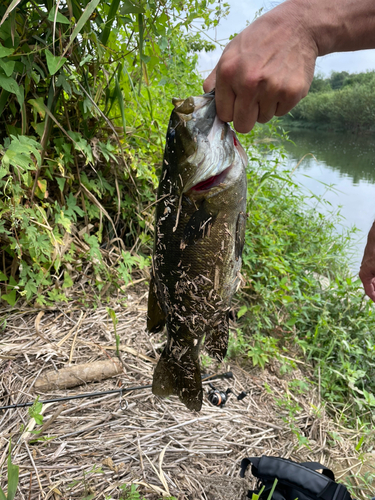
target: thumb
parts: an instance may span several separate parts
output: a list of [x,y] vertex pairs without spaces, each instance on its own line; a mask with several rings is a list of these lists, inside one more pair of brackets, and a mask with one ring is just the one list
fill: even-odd
[[216,84],[216,66],[215,68],[206,79],[203,84],[203,88],[206,93],[207,93],[214,89]]

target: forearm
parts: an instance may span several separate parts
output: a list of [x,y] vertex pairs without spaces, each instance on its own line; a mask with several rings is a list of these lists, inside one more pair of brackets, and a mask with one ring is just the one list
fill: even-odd
[[368,237],[360,270],[359,275],[364,287],[365,292],[375,303],[375,222],[369,232]]
[[300,22],[311,35],[317,45],[319,57],[334,52],[351,51],[375,48],[375,0],[288,0],[274,9],[274,14],[280,9],[279,15],[290,16]]

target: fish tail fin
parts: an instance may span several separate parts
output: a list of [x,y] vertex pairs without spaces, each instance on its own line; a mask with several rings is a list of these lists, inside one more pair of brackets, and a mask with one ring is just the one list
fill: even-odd
[[198,353],[194,351],[189,350],[177,358],[172,353],[167,346],[162,353],[154,372],[152,388],[153,394],[163,397],[176,394],[189,410],[194,410],[199,411],[202,405],[203,393],[201,379],[201,374],[199,362]]
[[214,357],[220,361],[222,361],[225,356],[227,352],[229,335],[229,325],[228,314],[223,318],[221,318],[220,322],[212,329],[206,337],[204,347],[212,357]]

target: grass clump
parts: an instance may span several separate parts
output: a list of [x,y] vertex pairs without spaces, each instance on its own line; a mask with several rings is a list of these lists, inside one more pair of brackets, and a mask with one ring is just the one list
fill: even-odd
[[[145,498],[138,490],[138,485],[136,484],[126,484],[121,486],[120,487],[121,493],[120,500],[145,500]],[[161,497],[165,500],[177,500],[175,497],[171,496],[169,497]],[[110,500],[112,499],[107,499]]]
[[[372,303],[365,299],[360,280],[350,274],[346,254],[350,241],[350,231],[344,235],[338,235],[335,228],[339,221],[339,215],[324,216],[318,207],[309,208],[299,186],[294,183],[292,173],[283,167],[284,152],[273,144],[277,154],[270,156],[268,148],[262,153],[259,148],[249,147],[250,170],[248,176],[248,219],[242,271],[246,278],[246,284],[240,295],[239,328],[232,338],[229,355],[241,355],[251,359],[253,364],[263,367],[271,358],[278,357],[286,370],[293,366],[293,356],[304,355],[315,369],[315,385],[319,382],[322,399],[342,412],[342,419],[346,425],[371,427],[375,402],[375,334],[375,317]],[[258,140],[255,132],[252,137]]]

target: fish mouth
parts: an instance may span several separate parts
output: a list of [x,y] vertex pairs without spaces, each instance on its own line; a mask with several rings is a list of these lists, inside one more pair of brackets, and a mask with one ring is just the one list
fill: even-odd
[[229,173],[239,152],[243,163],[247,154],[241,152],[242,148],[234,132],[227,123],[219,119],[216,113],[216,104],[213,92],[205,95],[184,99],[173,99],[174,111],[179,120],[178,125],[180,129],[186,143],[195,143],[194,151],[181,165],[181,172],[186,172],[181,188],[183,193],[190,191],[197,192],[207,191],[223,183]]
[[223,122],[216,116],[207,136],[202,135],[198,136],[197,150],[188,160],[189,165],[195,165],[195,171],[185,184],[183,190],[185,192],[192,190],[196,192],[206,191],[215,187],[224,182],[232,167],[236,157],[239,144],[235,135],[227,123]]
[[198,191],[208,190],[223,182],[230,169],[234,161],[235,157],[234,135],[228,124],[222,121],[216,116],[208,124],[206,120],[202,119],[200,124],[201,128],[205,128],[205,134],[201,129],[197,132],[196,139],[197,148],[194,153],[187,159],[187,163],[190,167],[192,174],[186,181],[182,191],[186,192],[191,190]]

